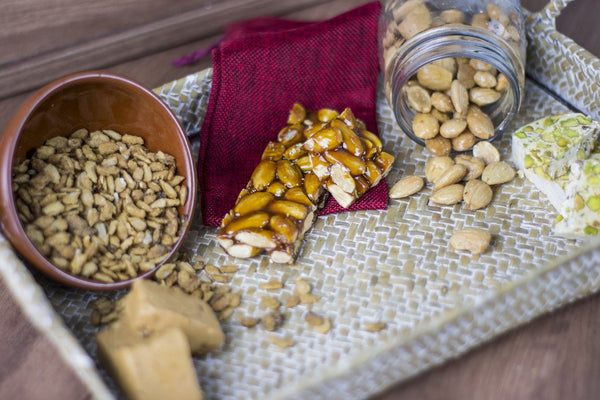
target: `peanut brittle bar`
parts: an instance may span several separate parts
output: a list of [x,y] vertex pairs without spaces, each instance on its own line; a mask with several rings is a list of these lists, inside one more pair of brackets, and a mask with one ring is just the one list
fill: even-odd
[[305,233],[313,224],[317,210],[321,206],[326,195],[325,189],[344,207],[348,207],[369,189],[377,184],[390,170],[395,157],[382,151],[382,144],[378,137],[365,129],[364,124],[356,118],[348,108],[341,113],[329,109],[307,112],[302,105],[295,103],[289,115],[287,125],[278,133],[277,141],[269,142],[246,187],[241,191],[233,208],[225,216],[217,235],[220,245],[232,256],[244,258],[251,257],[265,251],[269,253],[271,261],[278,263],[293,263]]

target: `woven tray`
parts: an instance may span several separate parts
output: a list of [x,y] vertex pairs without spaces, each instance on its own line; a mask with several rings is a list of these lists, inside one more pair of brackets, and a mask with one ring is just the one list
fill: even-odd
[[[240,266],[230,285],[243,294],[242,304],[223,326],[227,339],[221,350],[195,361],[200,382],[208,399],[292,399],[365,398],[455,356],[531,319],[600,289],[600,240],[569,240],[552,235],[552,222],[556,216],[549,202],[528,182],[520,178],[495,190],[493,203],[484,210],[468,211],[459,206],[428,206],[429,189],[408,199],[390,201],[388,210],[345,213],[320,217],[307,235],[295,266],[270,265],[266,256],[247,260],[232,260],[216,245],[215,230],[195,221],[184,245],[186,251],[215,265],[233,264]],[[97,398],[122,398],[122,393],[97,363],[94,337],[98,328],[91,325],[89,303],[101,294],[64,288],[29,272],[0,233],[0,273],[27,315],[53,342]],[[526,90],[521,112],[508,131],[543,116],[577,109],[600,120],[599,75],[600,61],[555,30],[554,19],[569,1],[553,1],[540,13],[528,16],[529,45]],[[273,278],[289,283],[276,295],[283,299],[292,294],[294,283],[299,276],[311,282],[320,299],[311,310],[332,320],[333,329],[326,335],[311,330],[303,319],[309,308],[302,305],[289,309],[284,326],[275,333],[241,327],[240,316],[265,314],[259,305],[262,295],[274,295],[258,287]],[[211,70],[205,70],[158,88],[156,92],[171,106],[190,135],[196,154],[199,145],[196,134],[202,122],[210,88]],[[386,149],[398,158],[387,180],[391,185],[405,174],[423,175],[428,152],[408,139],[398,129],[380,89],[377,110],[380,130]],[[448,242],[452,230],[468,226],[483,227],[493,233],[493,244],[487,252],[476,258],[449,249]],[[283,350],[269,342],[269,335],[294,338],[295,346]],[[510,157],[510,133],[498,142],[503,158]],[[365,325],[379,320],[388,326],[378,333],[366,332]]]

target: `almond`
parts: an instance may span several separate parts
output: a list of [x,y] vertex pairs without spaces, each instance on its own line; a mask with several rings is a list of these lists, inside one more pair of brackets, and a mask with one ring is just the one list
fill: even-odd
[[481,141],[473,146],[473,156],[483,159],[486,165],[495,162],[500,161],[500,154],[498,150],[492,143],[485,141]]
[[464,115],[467,113],[469,102],[469,95],[466,87],[460,80],[456,79],[457,80],[452,81],[450,89],[450,96],[453,105],[458,115]]
[[489,116],[479,109],[479,107],[473,105],[469,107],[466,118],[469,130],[472,133],[478,138],[486,140],[491,138],[494,134],[494,126]]
[[467,169],[464,165],[458,164],[454,164],[443,172],[434,182],[434,190],[438,190],[444,187],[461,181],[465,177],[467,173]]
[[263,190],[274,180],[276,173],[276,165],[273,161],[267,160],[262,160],[257,166],[253,172],[250,180],[253,186],[257,190]]
[[407,40],[415,36],[415,35],[428,29],[431,25],[432,20],[430,11],[423,3],[419,2],[420,3],[416,6],[406,15],[398,26],[399,33]]
[[360,157],[354,155],[344,149],[337,149],[339,150],[327,151],[322,154],[328,162],[332,164],[340,163],[344,166],[355,176],[363,174],[366,170],[366,165],[364,160]]
[[456,137],[462,133],[467,127],[467,123],[465,119],[461,118],[453,118],[443,123],[440,127],[440,133],[443,137],[451,139]]
[[450,139],[438,135],[433,138],[425,140],[425,146],[430,153],[437,156],[446,156],[450,154],[452,147]]
[[412,108],[418,112],[423,113],[430,113],[432,105],[431,98],[428,91],[419,85],[414,85],[406,88],[406,94],[409,104]]
[[445,68],[441,66],[433,64],[428,64],[417,71],[417,79],[420,85],[428,89],[438,91],[444,91],[450,89],[453,77],[452,73]]
[[442,156],[430,158],[427,162],[425,170],[425,174],[427,181],[432,183],[436,181],[443,172],[451,166],[455,164],[454,160],[448,156]]
[[466,181],[479,178],[484,170],[486,164],[481,158],[475,157],[470,156],[465,154],[460,154],[455,157],[455,162],[466,166],[468,171],[466,176],[462,179]]
[[469,92],[469,98],[471,102],[479,106],[483,106],[491,104],[495,102],[500,98],[501,94],[497,91],[491,88],[479,87],[473,87]]
[[490,164],[485,168],[482,174],[482,180],[489,185],[493,185],[506,183],[510,181],[515,177],[516,173],[514,169],[506,162],[502,161],[498,161]]
[[415,115],[412,123],[412,127],[414,135],[421,139],[430,139],[434,137],[439,133],[439,129],[440,125],[436,118],[430,114],[419,113]]
[[472,148],[476,141],[476,136],[467,129],[455,138],[451,139],[452,143],[452,147],[454,151],[461,152],[466,151]]
[[451,98],[446,94],[441,92],[437,92],[432,93],[430,99],[431,105],[439,111],[442,112],[454,112],[454,107]]
[[413,175],[409,175],[399,180],[390,190],[389,197],[395,199],[407,197],[412,195],[418,192],[422,189],[424,185],[424,181],[421,177]]
[[452,247],[457,250],[465,250],[469,251],[473,254],[479,254],[485,252],[491,241],[491,237],[490,233],[482,229],[474,228],[465,228],[457,231],[455,231],[452,235],[449,242]]
[[450,205],[458,203],[463,200],[464,185],[455,183],[444,187],[432,193],[430,197],[430,201],[437,204],[444,205]]
[[493,196],[493,192],[490,186],[486,183],[478,179],[474,179],[467,182],[464,188],[463,197],[466,206],[471,210],[475,210],[483,208],[487,206],[491,201]]

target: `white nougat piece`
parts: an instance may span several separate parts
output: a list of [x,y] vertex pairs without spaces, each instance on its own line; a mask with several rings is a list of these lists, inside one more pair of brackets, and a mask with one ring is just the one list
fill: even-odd
[[542,192],[546,195],[559,214],[554,229],[555,233],[569,237],[580,237],[584,235],[597,235],[600,230],[600,148],[598,141],[600,134],[600,124],[579,113],[568,113],[543,118],[521,128],[514,133],[512,142],[513,160],[518,167],[523,170],[525,176]]
[[572,166],[568,182],[565,186],[566,199],[561,205],[559,209],[559,216],[555,225],[555,232],[565,236],[596,235],[600,232],[600,153],[593,152],[587,160],[574,162]]
[[594,148],[600,134],[600,124],[579,113],[566,113],[543,118],[522,127],[513,134],[512,149],[512,157],[517,167],[523,170],[524,174],[540,191],[546,195],[557,211],[566,199],[565,187],[569,180],[570,166],[577,161],[582,161],[588,158]]

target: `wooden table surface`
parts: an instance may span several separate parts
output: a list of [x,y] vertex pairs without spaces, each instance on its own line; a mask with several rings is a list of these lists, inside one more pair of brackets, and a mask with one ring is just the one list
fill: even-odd
[[[40,0],[26,2],[6,1],[0,14],[0,100],[0,128],[4,127],[20,103],[37,87],[63,73],[84,69],[101,68],[133,77],[150,88],[210,66],[210,56],[189,67],[173,67],[170,61],[194,50],[207,47],[217,39],[225,24],[261,14],[283,15],[295,19],[320,19],[332,16],[365,2],[360,0],[303,1],[212,1],[186,0],[175,3],[167,0],[147,0],[143,11],[137,12],[140,2],[113,0],[83,2],[68,0],[49,2]],[[600,295],[594,295],[512,331],[460,357],[428,371],[377,396],[375,400],[431,399],[600,399],[600,393]],[[4,281],[0,281],[0,399],[80,399],[91,398],[87,390],[62,363],[57,353],[41,333],[31,325],[8,293]],[[596,0],[578,0],[570,4],[558,20],[558,29],[600,57],[600,28],[595,20],[600,13],[600,2]],[[523,0],[523,7],[535,11],[542,7],[545,0]],[[148,31],[161,31],[161,37],[152,37]]]

